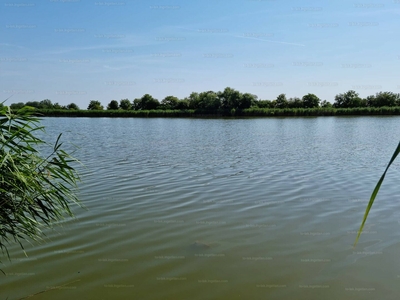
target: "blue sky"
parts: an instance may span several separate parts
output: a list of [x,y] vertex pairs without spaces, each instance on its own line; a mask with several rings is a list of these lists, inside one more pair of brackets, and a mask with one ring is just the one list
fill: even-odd
[[69,0],[13,1],[1,0],[0,5],[0,91],[3,100],[11,96],[7,103],[12,103],[48,99],[63,105],[73,102],[85,109],[90,100],[98,100],[105,106],[112,100],[139,98],[148,92],[160,101],[170,94],[184,99],[192,92],[219,91],[229,86],[242,92],[254,93],[261,99],[273,100],[282,92],[289,98],[312,93],[333,103],[335,95],[353,89],[363,97],[382,91],[400,92],[400,42],[399,38],[400,18],[400,0],[359,2],[336,0],[302,1],[256,0],[206,0],[198,1],[164,0],[106,1]]

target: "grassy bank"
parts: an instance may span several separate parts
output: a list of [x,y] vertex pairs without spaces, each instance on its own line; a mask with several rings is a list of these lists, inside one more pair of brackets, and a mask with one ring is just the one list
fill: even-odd
[[400,115],[400,107],[386,107],[338,108],[312,108],[308,109],[302,108],[275,109],[259,108],[252,108],[241,110],[154,110],[71,110],[37,109],[36,112],[42,116],[55,117],[197,117],[201,118],[208,117],[263,117],[286,116],[316,116],[365,115]]

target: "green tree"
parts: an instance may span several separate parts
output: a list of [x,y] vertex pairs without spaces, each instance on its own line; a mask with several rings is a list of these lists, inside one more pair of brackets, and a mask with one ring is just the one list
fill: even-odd
[[349,91],[343,94],[339,94],[335,96],[335,101],[333,105],[334,107],[339,108],[348,108],[361,107],[362,103],[362,99],[360,98],[358,93],[353,90],[349,90]]
[[376,104],[376,100],[374,95],[369,95],[371,96],[368,96],[365,98],[366,104],[368,107],[374,107],[378,106]]
[[140,110],[141,108],[141,99],[139,98],[135,98],[132,103],[132,109],[135,110]]
[[199,98],[198,107],[196,108],[211,110],[215,110],[220,108],[221,106],[220,98],[219,98],[218,94],[212,91],[206,91],[208,92],[203,92],[199,94]]
[[120,101],[119,108],[123,110],[129,110],[133,107],[132,106],[131,102],[127,99],[121,99]]
[[[40,130],[45,130],[39,124],[39,120],[31,115],[31,109],[21,109],[15,114],[7,107],[3,107],[0,111],[0,235],[0,247],[3,253],[8,255],[7,246],[10,241],[15,241],[23,248],[21,241],[25,239],[40,239],[42,226],[50,227],[53,222],[61,219],[66,215],[73,216],[69,205],[79,203],[75,191],[80,177],[72,165],[77,161],[63,150],[60,141],[61,133],[53,146],[38,138],[35,134]],[[45,156],[40,155],[47,149],[49,154]]]
[[135,110],[151,110],[156,109],[158,108],[160,104],[158,100],[154,98],[150,95],[149,94],[145,94],[139,99],[135,99],[133,103],[133,106]]
[[17,102],[19,103],[14,103],[10,105],[10,108],[13,110],[17,110],[22,108],[26,105],[22,102]]
[[296,97],[292,98],[289,98],[288,101],[288,108],[304,108],[304,103],[300,98]]
[[374,106],[376,107],[391,106],[395,106],[399,103],[400,99],[400,94],[396,94],[392,92],[377,92],[374,98]]
[[39,102],[39,108],[44,109],[52,109],[53,107],[52,101],[48,99],[45,99]]
[[78,105],[74,103],[71,103],[69,104],[65,107],[69,110],[79,110],[79,109]]
[[54,103],[52,108],[55,109],[65,109],[66,107],[61,105],[57,102],[55,103]]
[[275,107],[278,108],[282,109],[283,108],[287,108],[288,106],[288,102],[286,98],[286,95],[285,94],[281,94],[276,98],[276,102]]
[[171,110],[176,109],[176,108],[178,104],[179,100],[177,97],[173,96],[167,96],[161,101],[161,105],[163,109],[167,109],[168,110],[173,109]]
[[322,100],[320,106],[324,108],[330,108],[334,106],[329,102],[327,100],[323,100],[323,102]]
[[238,107],[240,109],[244,109],[249,108],[256,105],[257,100],[257,96],[253,94],[247,93],[245,93],[241,95]]
[[109,104],[107,106],[107,110],[118,110],[119,106],[119,104],[117,100],[111,100]]
[[25,103],[25,106],[28,106],[36,108],[40,108],[40,102],[36,101],[29,101]]
[[303,102],[303,107],[306,108],[312,108],[319,107],[320,99],[314,94],[309,93],[309,94],[303,96],[302,100]]
[[221,104],[221,108],[226,109],[230,109],[234,108],[234,109],[238,108],[240,104],[241,96],[242,96],[240,92],[229,87],[226,87],[223,92],[218,92],[218,96]]
[[275,106],[275,102],[273,102],[270,100],[260,100],[256,102],[257,107],[262,108],[274,108]]
[[189,108],[192,109],[197,109],[199,104],[200,99],[199,98],[199,93],[193,92],[188,97],[183,100],[187,100],[189,104]]
[[89,104],[87,109],[90,110],[103,110],[103,107],[99,101],[95,100],[91,100]]
[[183,110],[189,109],[189,101],[186,99],[182,99],[184,100],[179,100],[177,104],[176,109]]

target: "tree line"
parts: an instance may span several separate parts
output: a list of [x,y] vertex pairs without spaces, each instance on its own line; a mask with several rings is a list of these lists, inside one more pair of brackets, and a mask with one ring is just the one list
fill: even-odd
[[[391,92],[380,92],[362,99],[356,91],[350,90],[344,93],[336,95],[333,104],[326,100],[322,100],[314,94],[309,93],[301,98],[296,97],[287,99],[286,94],[279,94],[275,100],[259,100],[256,95],[248,93],[242,93],[234,89],[228,87],[221,91],[216,92],[212,91],[202,92],[201,93],[193,92],[187,97],[180,99],[174,96],[167,96],[161,102],[149,94],[145,94],[141,98],[137,98],[132,101],[128,99],[112,100],[106,106],[106,110],[178,110],[199,109],[208,111],[223,110],[240,110],[250,108],[284,109],[291,108],[351,108],[374,107],[389,107],[400,106],[400,94]],[[54,103],[47,99],[40,101],[29,101],[25,103],[14,103],[9,106],[13,109],[17,109],[27,106],[43,109],[68,110],[81,110],[74,102],[64,106]],[[104,110],[104,107],[100,101],[96,100],[91,100],[86,110]]]

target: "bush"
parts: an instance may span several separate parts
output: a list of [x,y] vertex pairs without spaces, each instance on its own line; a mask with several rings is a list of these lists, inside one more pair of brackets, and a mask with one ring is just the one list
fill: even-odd
[[[79,203],[75,192],[79,179],[79,175],[71,165],[78,161],[61,149],[60,134],[53,147],[36,136],[37,131],[44,131],[43,127],[38,124],[40,120],[32,115],[32,110],[24,108],[15,114],[5,105],[0,111],[0,241],[0,249],[9,256],[7,245],[13,240],[23,248],[21,241],[25,239],[31,239],[36,240],[40,238],[42,227],[51,227],[52,223],[61,219],[66,215],[72,216],[70,204]],[[49,151],[47,156],[40,155],[45,151]]]

